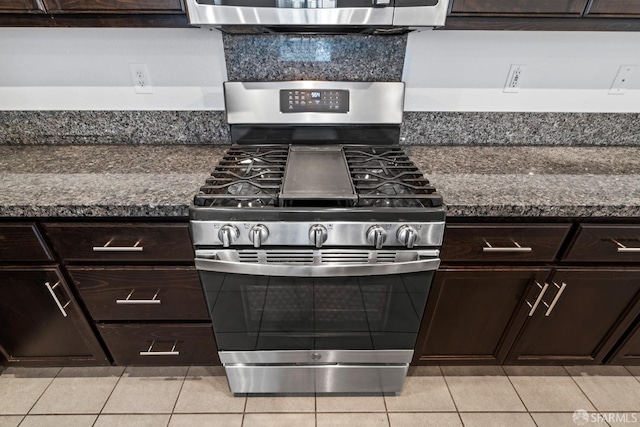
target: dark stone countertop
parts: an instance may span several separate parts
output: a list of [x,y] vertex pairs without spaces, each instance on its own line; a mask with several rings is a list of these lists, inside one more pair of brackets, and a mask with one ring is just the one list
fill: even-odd
[[[405,149],[443,196],[450,216],[465,217],[487,216],[562,217],[640,217],[640,150],[635,147],[446,146],[412,146]],[[191,200],[228,146],[217,145],[158,145],[0,146],[0,217],[186,217]]]

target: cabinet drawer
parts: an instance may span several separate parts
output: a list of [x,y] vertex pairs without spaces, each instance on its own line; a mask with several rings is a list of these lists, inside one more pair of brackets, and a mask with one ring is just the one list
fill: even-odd
[[538,0],[534,1],[528,0],[453,0],[451,11],[453,15],[464,15],[468,14],[472,15],[513,16],[531,15],[536,16],[580,16],[583,12],[589,0]]
[[93,319],[97,321],[104,320],[181,320],[185,319],[196,320],[208,320],[209,318],[198,274],[194,267],[68,267],[81,296]]
[[211,324],[170,324],[97,324],[98,329],[117,365],[161,365],[165,366],[182,365],[208,365],[219,364],[218,356]]
[[640,225],[607,225],[581,224],[577,236],[563,260],[569,261],[614,262],[640,262]]
[[18,261],[53,261],[53,257],[43,241],[41,236],[34,223],[27,223],[23,224],[4,224],[0,225],[0,262],[9,261],[15,262]]
[[45,13],[43,6],[36,0],[0,0],[0,13]]
[[181,0],[122,0],[118,1],[106,0],[44,0],[47,10],[52,13],[175,13],[184,12],[184,6]]
[[46,232],[59,255],[67,261],[193,261],[194,255],[187,224],[91,224],[83,223],[77,224],[69,223],[67,224],[45,224]]
[[550,261],[554,260],[571,226],[570,224],[550,225],[524,224],[452,224],[446,226],[441,256],[442,261],[482,261],[486,262],[501,261],[518,261],[522,262],[535,261]]
[[640,17],[640,3],[636,0],[593,0],[585,15],[591,17],[626,17],[631,18],[636,17]]

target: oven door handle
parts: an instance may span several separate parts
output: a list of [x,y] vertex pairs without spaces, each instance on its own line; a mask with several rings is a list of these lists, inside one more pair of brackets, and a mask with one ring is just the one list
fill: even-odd
[[281,264],[274,264],[252,263],[222,260],[213,258],[195,258],[196,269],[203,271],[252,275],[303,277],[334,277],[357,276],[370,276],[408,273],[430,271],[436,271],[440,264],[440,258],[428,258],[402,262],[393,262],[362,264],[323,264],[319,265]]

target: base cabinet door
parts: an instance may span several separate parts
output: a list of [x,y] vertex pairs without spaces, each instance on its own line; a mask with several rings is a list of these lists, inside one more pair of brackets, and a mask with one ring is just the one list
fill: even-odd
[[619,347],[612,356],[608,362],[609,364],[620,365],[640,365],[640,318],[635,326],[627,337],[623,341]]
[[529,304],[533,305],[541,292],[539,284],[544,282],[550,273],[550,269],[521,267],[494,267],[490,268],[447,268],[439,270],[436,274],[425,312],[421,334],[418,339],[418,350],[414,363],[425,364],[430,362],[446,364],[469,363],[499,364],[503,362],[512,339],[510,331],[518,330],[525,320],[530,310]]
[[0,348],[5,359],[11,364],[52,365],[62,366],[79,365],[104,365],[109,363],[64,279],[56,267],[0,267]]
[[507,363],[520,364],[533,364],[537,363],[552,364],[596,364],[600,363],[636,317],[640,309],[640,269],[624,268],[558,268],[548,283],[548,291],[543,297],[541,306],[532,317],[528,319],[509,355]]

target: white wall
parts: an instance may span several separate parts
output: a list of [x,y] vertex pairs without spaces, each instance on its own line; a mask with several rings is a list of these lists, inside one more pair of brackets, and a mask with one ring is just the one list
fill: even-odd
[[[405,107],[406,111],[510,111],[589,112],[640,112],[640,32],[518,32],[496,31],[424,31],[409,34],[403,79],[407,85]],[[620,65],[638,65],[624,95],[608,95],[609,89]],[[522,85],[519,93],[504,93],[503,90],[511,64],[527,64],[522,77]]]
[[[222,39],[219,32],[199,29],[61,28],[0,28],[0,110],[223,110],[222,82],[227,79]],[[135,94],[129,63],[147,63],[153,94]]]

